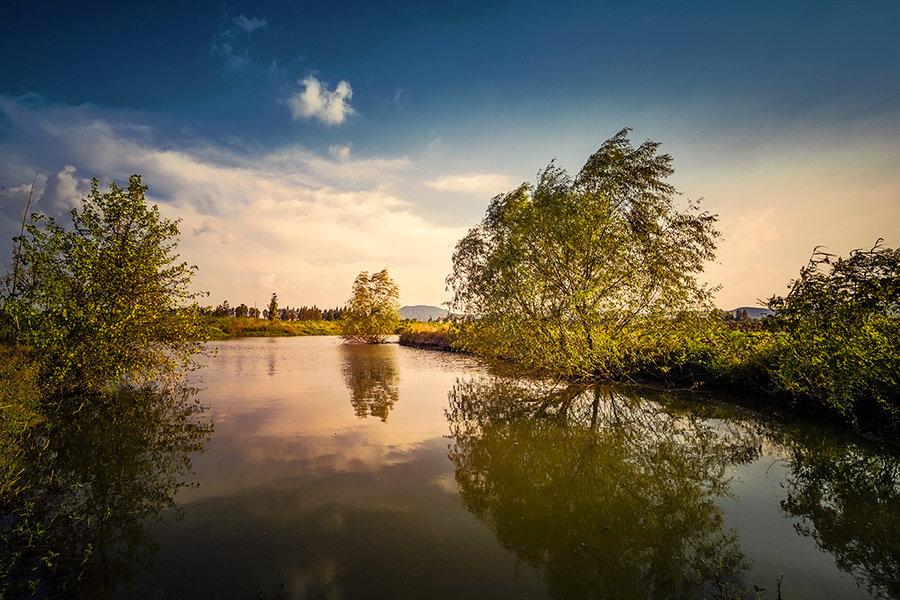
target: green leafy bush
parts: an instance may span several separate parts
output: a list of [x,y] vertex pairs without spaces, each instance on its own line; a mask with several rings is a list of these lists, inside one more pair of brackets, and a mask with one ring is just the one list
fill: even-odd
[[768,306],[777,312],[773,323],[785,333],[780,337],[771,371],[772,378],[779,388],[799,398],[821,403],[845,417],[856,418],[861,416],[884,418],[895,424],[900,420],[900,250],[885,247],[880,240],[869,250],[854,250],[846,259],[816,249],[785,297],[772,297]]
[[133,175],[125,189],[113,184],[103,193],[96,178],[81,207],[72,210],[72,228],[65,228],[48,216],[33,214],[15,248],[13,277],[8,291],[1,307],[18,343],[32,348],[41,368],[41,383],[56,388],[96,388],[123,383],[141,383],[160,380],[189,368],[191,355],[199,350],[204,332],[190,284],[195,268],[178,259],[178,223],[164,218],[156,205],[148,206],[145,197],[146,187],[138,175]]

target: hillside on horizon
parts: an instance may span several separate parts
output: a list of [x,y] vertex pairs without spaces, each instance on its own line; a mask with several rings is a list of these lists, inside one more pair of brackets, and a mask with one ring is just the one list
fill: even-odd
[[745,312],[750,319],[758,319],[770,316],[774,314],[774,312],[767,308],[761,307],[741,306],[743,307],[738,307],[728,312],[735,316],[736,316],[741,312]]
[[409,305],[400,307],[400,313],[401,319],[423,321],[434,320],[444,318],[449,314],[447,310],[431,305]]

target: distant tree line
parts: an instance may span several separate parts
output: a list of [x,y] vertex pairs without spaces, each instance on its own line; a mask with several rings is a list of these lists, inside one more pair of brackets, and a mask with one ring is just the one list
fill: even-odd
[[[296,307],[285,306],[279,308],[276,304],[275,318],[270,320],[297,321],[338,321],[346,310],[342,307],[321,309],[317,305]],[[230,305],[227,299],[216,307],[208,306],[201,309],[203,315],[217,317],[246,317],[270,319],[270,312],[268,308],[262,310],[244,303],[234,306]]]

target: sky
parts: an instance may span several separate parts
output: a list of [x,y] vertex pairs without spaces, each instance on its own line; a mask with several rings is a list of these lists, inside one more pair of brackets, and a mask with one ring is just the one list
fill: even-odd
[[108,3],[6,0],[0,6],[0,194],[0,258],[6,263],[25,197],[37,172],[34,210],[62,216],[82,198],[92,177],[121,182],[140,172],[166,217],[181,219],[181,256],[198,267],[196,289],[209,291],[208,303],[264,305],[274,290],[283,305],[343,305],[358,271],[388,268],[399,284],[402,304],[441,304],[451,297],[444,287],[455,242],[481,220],[491,198],[529,180],[553,158],[574,174],[605,139],[630,126],[634,143],[655,139],[676,159],[672,182],[687,200],[702,198],[704,208],[719,215],[723,238],[704,280],[721,287],[716,302],[722,308],[750,305],[784,291],[817,245],[841,254],[883,238],[889,246],[900,240],[900,2],[797,2],[359,2]]

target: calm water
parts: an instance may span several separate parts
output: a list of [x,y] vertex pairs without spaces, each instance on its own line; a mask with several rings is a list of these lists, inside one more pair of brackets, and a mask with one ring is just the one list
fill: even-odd
[[[778,422],[712,400],[626,388],[556,387],[493,378],[468,357],[392,346],[346,346],[334,337],[242,339],[222,343],[200,372],[206,386],[200,397],[215,428],[202,453],[192,453],[192,476],[185,470],[137,471],[139,498],[153,498],[154,485],[172,491],[173,477],[187,478],[197,485],[176,491],[175,505],[145,523],[145,556],[127,559],[135,572],[132,584],[118,583],[115,595],[127,597],[208,598],[543,598],[752,597],[755,585],[776,599],[779,579],[783,599],[900,597],[900,478],[897,455],[822,427]],[[161,462],[177,460],[179,443],[170,441],[150,454]]]

